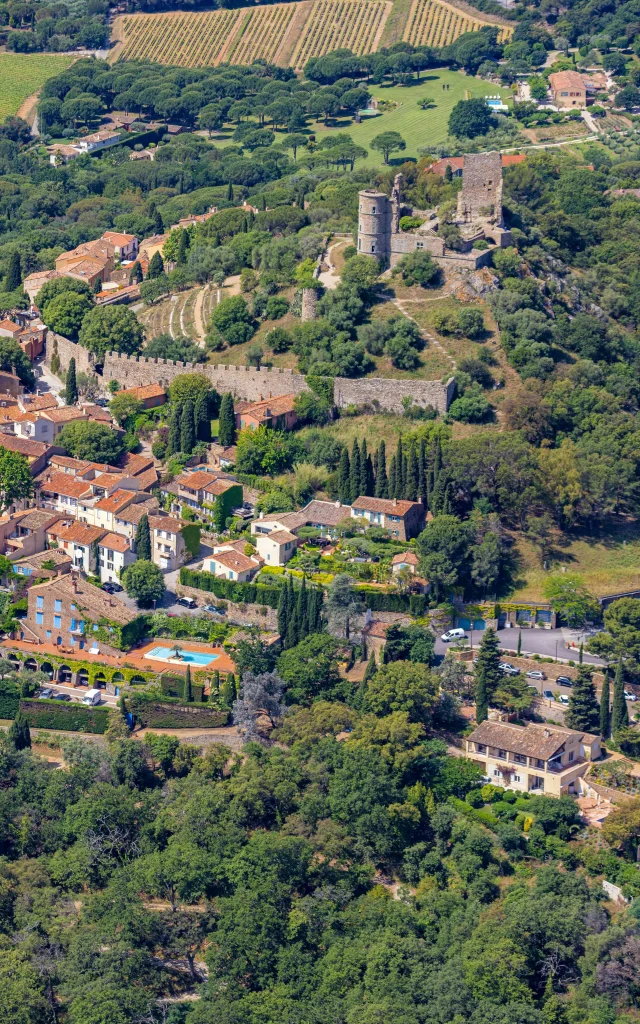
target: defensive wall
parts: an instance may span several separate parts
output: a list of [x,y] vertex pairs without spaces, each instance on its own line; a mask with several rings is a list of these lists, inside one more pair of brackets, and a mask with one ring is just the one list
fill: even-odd
[[[104,359],[103,376],[106,381],[115,380],[124,388],[156,383],[167,387],[177,375],[188,373],[202,373],[220,393],[231,392],[237,399],[255,401],[309,390],[305,377],[288,369],[185,363],[108,353]],[[402,380],[378,378],[366,378],[350,379],[338,377],[334,379],[334,403],[339,408],[377,404],[384,411],[401,413],[403,409],[402,400],[409,396],[416,405],[433,407],[442,413],[446,412],[453,398],[454,388],[453,377],[445,382],[438,380]]]

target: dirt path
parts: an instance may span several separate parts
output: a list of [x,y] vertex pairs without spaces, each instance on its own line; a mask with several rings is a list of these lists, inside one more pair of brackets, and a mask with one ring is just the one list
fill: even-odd
[[340,278],[338,274],[334,263],[331,256],[332,250],[339,246],[344,244],[344,239],[340,239],[331,244],[326,251],[327,260],[330,270],[320,273],[318,280],[330,291],[338,287],[340,283]]
[[404,315],[418,326],[422,335],[428,340],[430,344],[440,352],[446,359],[450,361],[453,371],[455,371],[457,366],[455,359],[451,355],[434,335],[419,324],[403,306],[403,301],[395,297],[392,301],[400,310]]
[[177,737],[181,741],[205,748],[213,743],[220,743],[228,747],[232,750],[241,750],[243,741],[234,726],[209,729],[174,729],[154,728],[135,730],[132,734],[132,738],[143,741],[148,732],[157,735],[168,735]]
[[36,117],[36,109],[40,91],[38,90],[25,99],[18,109],[16,116],[27,122],[32,130],[33,132],[33,129]]
[[194,324],[196,337],[200,347],[204,347],[206,332],[206,327],[202,313],[205,294],[211,285],[205,285],[198,293],[194,308]]

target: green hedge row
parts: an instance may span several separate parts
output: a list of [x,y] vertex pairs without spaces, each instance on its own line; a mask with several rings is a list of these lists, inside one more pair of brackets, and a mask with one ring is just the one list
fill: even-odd
[[65,704],[54,700],[26,699],[21,699],[19,703],[20,710],[25,716],[30,726],[46,729],[102,734],[106,731],[109,713],[108,708],[90,707],[75,703]]
[[423,594],[414,594],[410,595],[402,594],[384,593],[379,591],[362,588],[357,588],[357,593],[361,595],[367,607],[374,611],[403,612],[418,617],[425,614],[427,607],[427,596]]
[[0,719],[12,720],[15,716],[18,710],[20,700],[18,687],[13,683],[3,679],[0,683]]
[[217,577],[211,573],[195,571],[183,566],[180,571],[180,584],[211,593],[220,599],[225,599],[235,603],[248,603],[262,605],[277,609],[279,600],[280,592],[279,588],[262,584],[237,582]]
[[[168,696],[184,699],[186,697],[185,690],[185,677],[163,675],[160,680],[161,691]],[[192,681],[191,688],[194,702],[200,703],[203,701],[204,689],[204,685]]]
[[127,710],[133,714],[139,724],[146,728],[204,728],[209,729],[223,726],[228,723],[229,715],[228,711],[221,711],[205,704],[190,703],[184,704],[169,698],[165,700],[149,700],[140,695],[134,695],[126,700]]

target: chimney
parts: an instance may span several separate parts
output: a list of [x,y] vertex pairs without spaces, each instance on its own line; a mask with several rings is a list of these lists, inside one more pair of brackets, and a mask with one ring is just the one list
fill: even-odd
[[340,500],[337,500],[335,503],[335,507],[339,508],[341,507],[341,503]]
[[393,507],[397,505],[397,499],[394,497],[392,500]]
[[551,736],[551,732],[547,727],[544,731],[544,735],[545,739],[549,739]]
[[78,593],[78,582],[77,575],[72,573],[71,579],[73,592],[76,594]]

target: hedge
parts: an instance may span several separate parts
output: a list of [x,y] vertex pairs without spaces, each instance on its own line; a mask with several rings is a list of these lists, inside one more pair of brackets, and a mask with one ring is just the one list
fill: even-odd
[[423,616],[427,608],[427,596],[423,594],[415,594],[409,595],[405,594],[385,593],[378,590],[371,590],[364,587],[356,587],[355,592],[363,597],[367,607],[374,611],[403,612],[416,617]]
[[[185,687],[185,677],[168,675],[163,675],[160,679],[160,684],[162,692],[168,696],[184,699],[185,695],[184,691]],[[193,701],[199,703],[203,702],[204,688],[204,684],[192,682],[191,685]]]
[[20,700],[18,688],[14,684],[3,680],[0,684],[0,719],[10,720],[14,719],[19,707]]
[[19,703],[19,708],[26,718],[30,726],[47,729],[99,734],[103,734],[107,728],[109,712],[108,708],[90,707],[75,703],[65,704],[54,700],[22,699]]
[[219,599],[225,599],[235,603],[246,603],[262,605],[277,609],[280,595],[280,588],[257,583],[250,583],[236,582],[219,577],[207,572],[199,572],[183,566],[180,571],[180,584],[211,593]]
[[146,728],[214,728],[226,725],[229,719],[229,713],[201,704],[191,703],[185,704],[171,698],[164,700],[151,700],[140,695],[135,695],[126,699],[126,709],[133,714],[140,725]]

